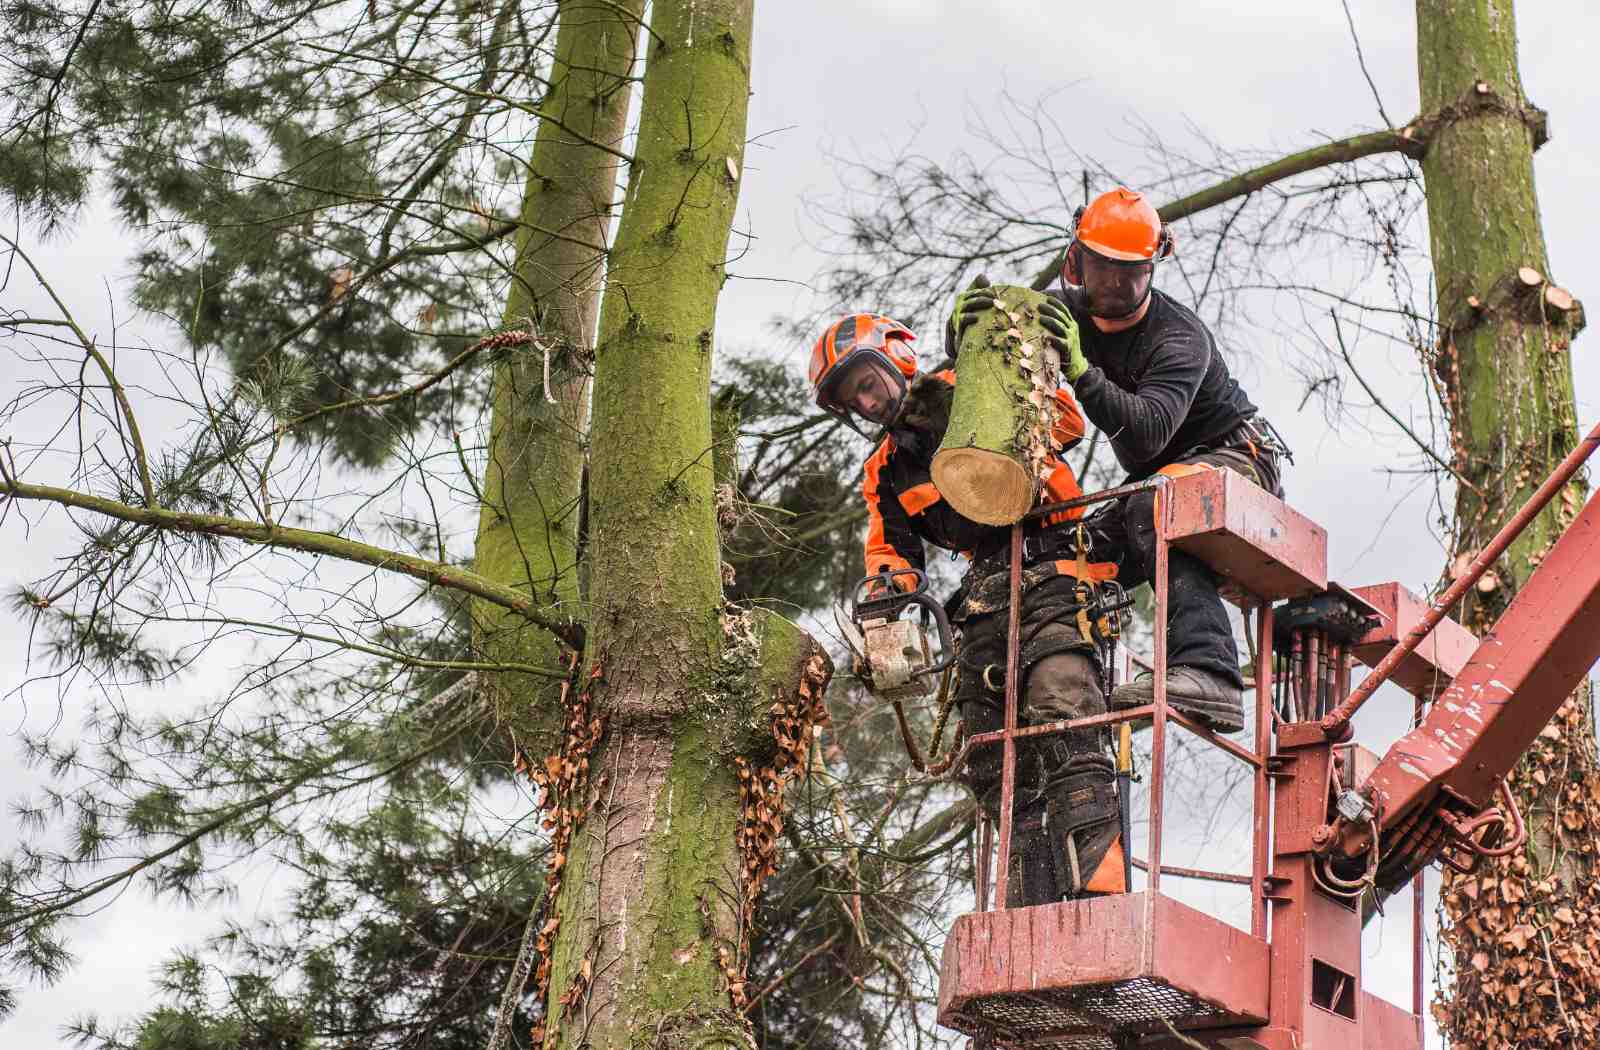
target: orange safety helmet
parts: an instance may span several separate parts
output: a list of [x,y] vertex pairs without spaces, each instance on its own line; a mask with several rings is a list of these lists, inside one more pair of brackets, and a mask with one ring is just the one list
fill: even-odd
[[816,404],[864,434],[851,418],[852,412],[878,425],[888,425],[897,414],[912,377],[916,375],[916,355],[909,343],[916,338],[909,328],[887,316],[861,313],[844,316],[827,327],[814,345],[807,374]]
[[1137,314],[1149,297],[1155,264],[1173,253],[1174,245],[1171,233],[1142,193],[1121,186],[1099,196],[1075,216],[1075,235],[1067,253],[1062,272],[1063,281],[1084,288],[1088,313],[1110,320],[1122,320]]

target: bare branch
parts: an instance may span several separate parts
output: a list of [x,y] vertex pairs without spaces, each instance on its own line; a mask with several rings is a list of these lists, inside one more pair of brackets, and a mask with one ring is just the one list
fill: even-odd
[[77,323],[71,312],[26,252],[14,241],[0,233],[0,242],[8,246],[14,254],[20,257],[33,274],[36,280],[57,306],[87,355],[94,361],[110,385],[128,430],[128,436],[147,506],[154,508],[158,506],[144,444],[132,407],[125,390],[111,366],[94,342]]
[[[1163,221],[1171,222],[1188,217],[1288,178],[1334,164],[1347,162],[1379,154],[1397,152],[1413,157],[1419,157],[1426,145],[1418,120],[1400,129],[1391,128],[1333,141],[1295,153],[1229,178],[1203,190],[1185,196],[1158,209]],[[1045,290],[1060,271],[1064,258],[1064,249],[1034,279],[1031,286],[1036,290]]]
[[1405,433],[1420,450],[1454,478],[1460,484],[1475,491],[1480,491],[1470,480],[1460,474],[1447,462],[1435,452],[1431,445],[1424,441],[1381,400],[1354,364],[1345,343],[1339,318],[1335,310],[1330,309],[1329,314],[1332,319],[1339,353],[1362,388],[1381,411]]

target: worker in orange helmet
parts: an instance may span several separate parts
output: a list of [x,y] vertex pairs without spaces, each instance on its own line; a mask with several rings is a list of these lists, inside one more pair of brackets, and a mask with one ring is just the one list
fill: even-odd
[[[911,330],[885,316],[850,314],[827,326],[813,347],[809,375],[817,405],[878,442],[864,469],[863,495],[869,512],[864,564],[868,575],[925,567],[925,543],[972,558],[961,587],[946,606],[961,633],[956,694],[968,735],[999,729],[1003,721],[1010,529],[972,522],[950,506],[931,479],[931,462],[947,427],[955,374],[949,369],[930,374],[918,371]],[[1106,755],[1103,731],[1084,730],[1019,743],[1012,862],[1007,874],[1008,898],[1016,906],[1126,890],[1112,763]],[[1076,564],[1066,549],[1034,549],[1044,533],[1030,534],[1023,579],[1020,713],[1023,725],[1103,714],[1105,701],[1095,639],[1084,637],[1079,626]],[[990,747],[973,755],[960,773],[992,820],[999,815],[1001,750]],[[1066,451],[1084,435],[1083,417],[1068,389],[1056,390],[1059,419],[1055,435]],[[1059,501],[1081,494],[1074,475],[1063,458],[1046,477],[1044,500]],[[1071,535],[1077,511],[1053,519],[1056,533]],[[1087,566],[1096,579],[1115,574],[1112,564]],[[946,354],[952,350],[960,328],[946,327]],[[987,291],[981,277],[966,295]]]
[[[1281,496],[1281,460],[1290,458],[1288,449],[1230,373],[1211,332],[1194,312],[1152,286],[1156,266],[1173,253],[1173,236],[1143,194],[1122,186],[1100,195],[1079,212],[1061,272],[1061,297],[1042,309],[1042,321],[1061,353],[1063,373],[1088,419],[1104,433],[1129,482],[1226,467]],[[1236,646],[1214,574],[1200,561],[1177,549],[1169,553],[1167,694],[1172,705],[1220,732],[1237,732],[1243,727],[1243,685]],[[1106,544],[1100,555],[1118,563],[1118,581],[1127,586],[1150,581],[1155,569],[1154,493],[1145,491],[1107,505],[1092,516],[1090,533]],[[1119,687],[1111,696],[1114,709],[1153,703],[1153,682],[1148,675]],[[954,324],[968,323],[988,307],[980,293],[969,292],[958,303]]]

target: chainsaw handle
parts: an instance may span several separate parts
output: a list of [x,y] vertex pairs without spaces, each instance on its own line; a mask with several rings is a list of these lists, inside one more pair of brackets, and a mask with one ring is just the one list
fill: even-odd
[[931,611],[939,634],[941,659],[917,673],[923,675],[935,675],[941,673],[953,664],[955,659],[955,649],[953,639],[953,632],[943,604],[934,599],[926,590],[920,589],[909,596],[911,602]]
[[[896,618],[901,610],[912,601],[914,595],[926,593],[927,579],[921,569],[909,568],[890,569],[864,578],[857,583],[852,598],[852,616],[857,620],[884,618]],[[895,583],[896,577],[914,577],[914,587],[908,592]]]
[[[863,578],[856,586],[852,601],[851,617],[858,625],[869,619],[896,619],[908,605],[917,605],[931,612],[938,631],[941,655],[938,661],[916,672],[917,676],[939,674],[952,665],[955,659],[953,633],[945,608],[927,591],[927,578],[922,570],[909,567],[889,570]],[[915,585],[911,591],[901,590],[895,583],[896,577],[913,576]]]

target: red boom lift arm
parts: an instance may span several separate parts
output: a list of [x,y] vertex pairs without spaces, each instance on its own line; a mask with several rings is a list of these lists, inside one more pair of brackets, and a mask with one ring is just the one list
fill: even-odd
[[[1331,824],[1315,837],[1347,864],[1367,857],[1376,837],[1381,859],[1376,880],[1380,892],[1393,892],[1435,858],[1468,872],[1482,855],[1504,855],[1521,846],[1525,833],[1515,804],[1502,787],[1505,777],[1600,657],[1600,496],[1597,492],[1565,530],[1467,662],[1416,728],[1393,744],[1360,786],[1339,796]],[[1479,577],[1600,444],[1597,425],[1435,605],[1428,618],[1342,704],[1321,722],[1331,740],[1347,735],[1349,718],[1403,657]],[[1504,806],[1494,804],[1499,791]]]

